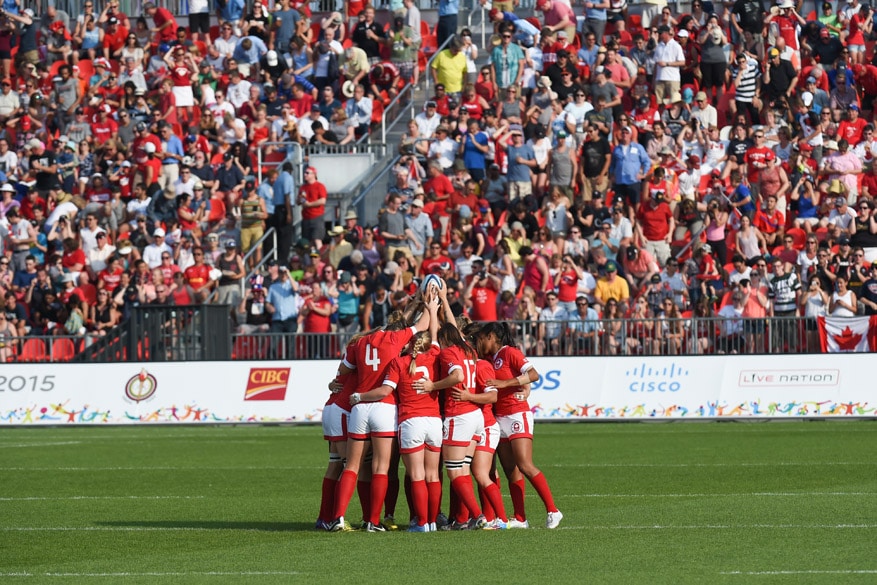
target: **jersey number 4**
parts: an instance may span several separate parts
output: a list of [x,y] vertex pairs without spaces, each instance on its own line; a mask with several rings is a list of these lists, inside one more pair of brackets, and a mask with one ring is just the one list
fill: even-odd
[[378,348],[374,347],[367,343],[365,350],[365,356],[364,361],[366,365],[370,366],[374,372],[377,372],[379,369],[381,361],[379,355]]

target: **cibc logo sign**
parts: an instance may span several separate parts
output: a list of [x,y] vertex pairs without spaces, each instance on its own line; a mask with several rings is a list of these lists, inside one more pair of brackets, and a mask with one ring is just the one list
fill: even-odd
[[661,367],[652,367],[644,363],[625,371],[625,379],[629,380],[628,390],[635,393],[670,392],[677,392],[681,390],[684,382],[689,375],[689,371],[672,361],[669,365]]
[[287,390],[290,368],[251,368],[244,397],[244,401],[283,401]]

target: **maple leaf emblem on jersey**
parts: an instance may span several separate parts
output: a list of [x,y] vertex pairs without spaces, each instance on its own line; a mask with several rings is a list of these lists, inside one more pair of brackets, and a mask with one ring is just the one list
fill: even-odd
[[854,333],[848,326],[838,334],[833,336],[834,340],[837,342],[838,346],[841,351],[854,351],[862,339],[862,335]]

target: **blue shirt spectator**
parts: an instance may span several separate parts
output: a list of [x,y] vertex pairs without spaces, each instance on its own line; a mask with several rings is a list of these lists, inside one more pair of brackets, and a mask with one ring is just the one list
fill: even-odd
[[221,19],[225,22],[229,22],[234,25],[241,20],[244,12],[245,4],[244,0],[227,0],[222,8],[220,13]]
[[651,166],[651,161],[644,147],[635,142],[631,142],[631,132],[622,132],[622,142],[616,146],[612,153],[610,169],[610,174],[613,178],[614,183],[618,185],[630,185],[638,183],[645,177]]
[[530,182],[530,167],[522,162],[518,162],[519,157],[523,161],[536,161],[535,153],[531,145],[525,144],[521,144],[520,146],[508,146],[508,164],[507,179],[511,182]]
[[269,215],[273,215],[275,207],[274,200],[274,186],[269,176],[269,179],[261,183],[257,191],[260,198],[264,200],[266,207],[266,211]]
[[273,186],[273,204],[275,208],[280,207],[284,207],[287,200],[293,203],[292,197],[295,190],[295,185],[292,175],[286,171],[282,171],[278,176]]
[[270,286],[268,296],[266,300],[273,310],[272,315],[272,322],[278,322],[289,321],[298,317],[301,301],[297,290],[298,286],[294,282],[288,275],[288,271],[285,267],[281,267],[280,275],[281,280],[275,283]]
[[[268,49],[264,42],[259,37],[253,36],[247,36],[237,43],[233,53],[233,57],[238,63],[253,64],[259,63],[261,57],[267,53]],[[246,39],[251,40],[250,49],[245,49],[243,45]]]
[[[166,153],[183,157],[185,154],[182,142],[180,138],[174,134],[171,134],[166,143],[164,150]],[[180,159],[171,157],[167,157],[162,160],[162,164],[179,164]]]

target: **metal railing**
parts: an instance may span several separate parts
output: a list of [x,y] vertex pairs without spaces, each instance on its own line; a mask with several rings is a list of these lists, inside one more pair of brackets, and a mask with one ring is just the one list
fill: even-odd
[[270,260],[278,260],[277,241],[277,231],[271,226],[252,246],[252,248],[244,255],[242,260],[246,269],[249,259],[264,249],[264,244],[270,240],[271,246],[267,253],[263,254],[260,260],[252,269],[248,271],[245,278],[241,280],[241,297],[245,297],[246,291],[251,278],[256,274],[261,272],[262,267]]
[[[415,99],[416,87],[409,83],[398,94],[385,109],[381,122],[381,142],[387,144],[387,135],[405,115],[407,111],[409,115],[409,120],[414,118],[415,114]],[[395,111],[395,115],[389,123],[387,119],[392,116]]]
[[[337,359],[355,331],[345,330],[326,333],[232,333],[228,322],[229,306],[206,306],[192,307],[140,307],[135,318],[102,337],[89,333],[84,336],[51,335],[47,336],[9,337],[0,340],[0,360],[7,362],[44,362],[197,361],[223,359],[242,360],[292,360]],[[728,318],[708,317],[573,320],[557,321],[508,321],[520,348],[529,356],[648,356],[746,354],[822,354],[815,317]]]
[[356,209],[358,216],[362,218],[368,218],[377,217],[377,213],[383,205],[384,198],[387,193],[387,189],[389,185],[389,180],[387,177],[400,159],[401,155],[397,155],[385,165],[381,172],[377,175],[352,198],[348,206]]
[[[292,162],[294,169],[294,177],[296,184],[300,185],[303,180],[303,174],[304,158],[302,146],[296,142],[289,141],[285,142],[262,142],[256,150],[257,164],[256,175],[259,183],[261,184],[263,180],[263,169],[267,167],[279,167],[288,162]],[[287,154],[283,160],[271,161],[266,160],[267,153],[264,151],[269,147],[273,147],[278,150],[283,151]]]

